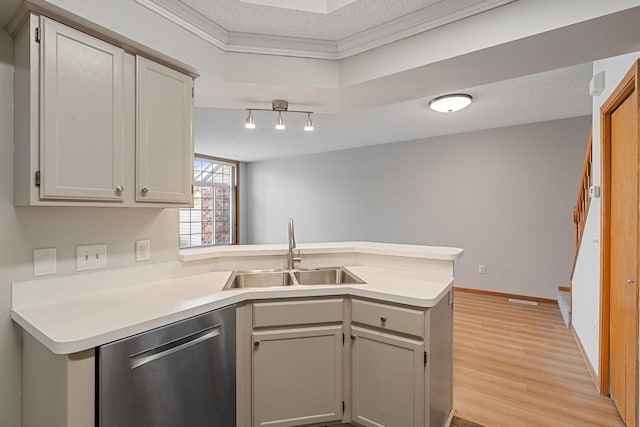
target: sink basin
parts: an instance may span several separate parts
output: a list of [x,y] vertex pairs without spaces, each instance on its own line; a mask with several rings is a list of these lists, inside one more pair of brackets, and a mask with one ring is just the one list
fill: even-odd
[[275,287],[290,286],[294,284],[294,280],[289,271],[275,270],[257,270],[253,271],[234,271],[223,288],[222,290],[244,288],[252,288]]
[[343,284],[364,284],[365,282],[355,275],[343,267],[333,267],[327,268],[296,270],[293,273],[296,280],[299,284],[304,286],[309,285],[320,285]]
[[229,278],[222,290],[249,288],[255,288],[278,287],[302,285],[329,285],[352,284],[366,284],[361,279],[343,267],[327,267],[325,268],[286,270],[264,270],[234,271]]

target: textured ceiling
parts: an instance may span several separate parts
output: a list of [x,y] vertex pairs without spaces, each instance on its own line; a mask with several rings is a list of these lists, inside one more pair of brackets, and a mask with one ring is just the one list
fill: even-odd
[[286,131],[274,131],[276,116],[273,112],[253,112],[257,128],[250,131],[244,128],[245,110],[197,108],[195,123],[195,152],[244,161],[252,161],[330,151],[458,133],[573,117],[591,115],[592,101],[588,93],[589,82],[592,76],[592,64],[588,63],[460,90],[474,95],[474,104],[455,114],[434,113],[425,107],[427,97],[347,114],[313,114],[315,128],[314,132],[303,132],[306,115],[285,113]]
[[327,14],[346,6],[358,0],[238,0],[242,2],[259,5],[263,5],[288,9],[304,11]]
[[[259,34],[297,37],[336,41],[365,30],[372,28],[399,17],[438,3],[452,2],[450,0],[404,0],[400,1],[378,0],[359,0],[328,14],[322,14],[243,3],[238,0],[178,0],[228,31]],[[478,0],[471,3],[482,3]]]

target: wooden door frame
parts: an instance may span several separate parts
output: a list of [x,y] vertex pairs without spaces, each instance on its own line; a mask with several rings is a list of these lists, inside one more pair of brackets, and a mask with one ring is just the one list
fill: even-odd
[[[601,185],[602,189],[601,196],[601,272],[600,325],[599,371],[598,386],[602,395],[609,395],[610,367],[610,353],[609,349],[610,341],[609,329],[610,325],[610,290],[611,222],[611,115],[627,98],[633,91],[639,89],[640,67],[640,59],[633,64],[633,65],[607,100],[601,107],[600,112],[601,134]],[[633,419],[638,420],[638,375],[636,374],[633,379],[635,383],[634,409],[635,414]],[[640,123],[638,123],[636,141],[640,141]],[[636,371],[638,360],[638,348],[636,348]],[[636,320],[635,331],[638,336],[638,324]],[[636,111],[640,112],[640,106],[636,105]],[[638,298],[636,293],[636,307],[638,307]],[[640,172],[640,161],[636,170]],[[635,177],[638,179],[638,172]],[[636,121],[640,115],[638,113]]]

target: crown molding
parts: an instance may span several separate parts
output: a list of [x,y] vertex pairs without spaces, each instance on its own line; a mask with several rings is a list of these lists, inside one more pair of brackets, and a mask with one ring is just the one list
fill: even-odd
[[339,59],[343,59],[434,29],[510,3],[517,0],[485,0],[479,3],[472,0],[450,0],[446,2],[440,2],[428,7],[424,8],[345,38],[338,41],[337,49],[339,53]]
[[337,41],[236,32],[229,31],[192,9],[180,1],[170,0],[132,0],[143,6],[226,52],[261,54],[333,60],[344,59],[459,20],[499,7],[518,0],[485,0],[478,3],[476,0],[450,0],[446,2],[440,2]]
[[137,3],[158,14],[179,26],[217,47],[222,50],[227,51],[229,32],[225,29],[192,9],[188,7],[179,1],[163,0],[133,0]]
[[265,54],[335,60],[341,59],[337,47],[337,43],[332,41],[292,37],[267,35],[238,32],[229,32],[227,47],[227,51],[233,52]]

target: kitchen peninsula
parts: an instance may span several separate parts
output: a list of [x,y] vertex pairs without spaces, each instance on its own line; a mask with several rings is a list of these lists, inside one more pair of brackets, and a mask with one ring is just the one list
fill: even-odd
[[[25,426],[37,425],[45,415],[49,426],[94,426],[96,401],[96,347],[236,304],[237,426],[282,425],[332,425],[445,426],[452,408],[452,308],[453,264],[464,252],[455,248],[361,242],[299,244],[301,262],[295,267],[301,270],[342,265],[365,284],[300,285],[222,290],[234,270],[285,269],[287,260],[287,245],[250,245],[188,250],[181,253],[181,261],[101,272],[14,283],[11,317],[24,329],[24,402]],[[375,387],[382,382],[388,389]]]

